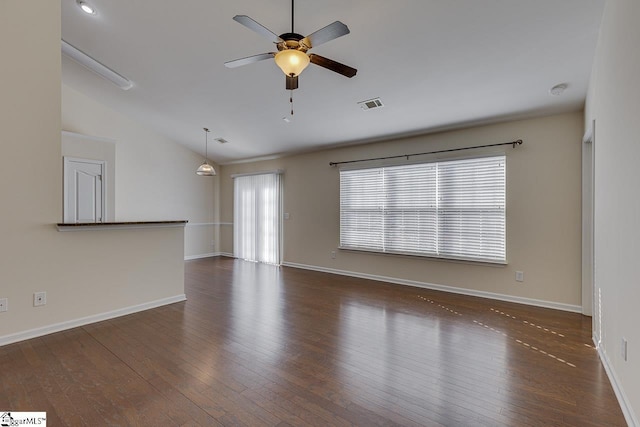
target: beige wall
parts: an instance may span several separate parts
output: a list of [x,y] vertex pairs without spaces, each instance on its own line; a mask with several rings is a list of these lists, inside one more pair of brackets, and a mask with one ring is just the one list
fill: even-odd
[[[453,287],[468,290],[548,302],[565,309],[579,310],[581,302],[580,260],[581,230],[581,142],[583,130],[582,112],[567,114],[512,122],[405,139],[322,151],[260,162],[224,165],[221,172],[221,219],[225,222],[233,222],[233,184],[230,174],[277,169],[284,169],[284,211],[290,214],[290,219],[284,221],[284,262]],[[330,161],[336,161],[439,150],[449,148],[510,141],[523,138],[525,144],[515,149],[508,147],[498,149],[507,154],[507,266],[493,266],[409,257],[379,255],[338,250],[339,238],[339,176],[337,168],[328,166]],[[222,226],[222,252],[233,252],[232,227]],[[515,270],[524,271],[525,283],[515,282]],[[331,259],[330,251],[337,251],[337,259]]]
[[[36,333],[50,330],[102,314],[169,299],[184,296],[183,228],[143,230],[60,233],[53,225],[62,219],[62,180],[60,58],[60,1],[46,0],[27,2],[20,0],[3,0],[0,4],[0,49],[2,56],[0,87],[0,129],[2,154],[0,158],[0,193],[2,197],[2,214],[0,224],[0,298],[8,298],[9,311],[0,313],[0,345]],[[37,291],[47,291],[47,305],[33,308],[33,293]]]
[[[586,111],[586,123],[596,120],[595,131],[595,287],[601,292],[602,324],[600,350],[623,399],[623,409],[630,425],[640,426],[640,311],[638,305],[640,298],[640,283],[637,266],[640,249],[640,168],[638,164],[640,157],[640,58],[638,47],[640,43],[640,3],[636,0],[608,0],[605,8],[592,76]],[[624,337],[628,342],[628,360],[624,361],[621,355],[621,342]]]
[[116,164],[115,173],[115,219],[119,221],[142,220],[188,220],[190,224],[185,228],[185,256],[190,257],[214,253],[218,249],[210,243],[217,242],[217,226],[212,224],[217,222],[218,214],[217,194],[218,190],[218,177],[200,177],[194,173],[203,160],[202,156],[154,132],[124,115],[105,106],[66,85],[62,85],[62,126],[64,130],[109,139],[115,141]]

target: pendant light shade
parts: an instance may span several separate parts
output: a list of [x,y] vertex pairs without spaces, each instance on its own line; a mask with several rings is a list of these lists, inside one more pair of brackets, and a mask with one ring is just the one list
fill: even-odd
[[205,132],[205,160],[202,165],[200,165],[196,171],[196,174],[200,176],[215,176],[216,172],[214,168],[208,162],[208,133],[210,132],[208,128],[202,128]]
[[215,176],[216,174],[215,169],[209,164],[205,161],[202,165],[199,166],[196,172],[196,174],[200,175],[201,176]]
[[305,53],[296,49],[285,49],[277,53],[275,57],[275,62],[287,76],[296,77],[310,64],[310,57]]

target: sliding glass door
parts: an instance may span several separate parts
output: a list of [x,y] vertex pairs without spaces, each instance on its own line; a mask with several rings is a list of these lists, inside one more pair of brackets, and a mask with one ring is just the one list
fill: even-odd
[[281,260],[282,206],[282,191],[281,174],[276,172],[262,174],[234,176],[234,257],[241,259],[279,265]]

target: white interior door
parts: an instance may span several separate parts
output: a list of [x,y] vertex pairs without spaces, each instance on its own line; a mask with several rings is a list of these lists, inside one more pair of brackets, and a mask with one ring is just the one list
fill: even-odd
[[105,163],[101,161],[64,157],[64,222],[69,223],[98,222],[103,222],[105,217],[105,182],[104,178],[105,168]]

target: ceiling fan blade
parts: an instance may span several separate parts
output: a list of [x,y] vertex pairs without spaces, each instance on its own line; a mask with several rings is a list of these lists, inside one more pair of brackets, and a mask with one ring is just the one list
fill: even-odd
[[309,54],[310,62],[335,72],[350,78],[356,75],[357,69],[348,66],[316,54]]
[[274,43],[279,43],[283,41],[280,37],[259,23],[248,16],[244,15],[237,15],[233,17],[235,21],[243,25],[253,31],[265,37]]
[[350,33],[349,29],[346,25],[339,21],[336,21],[318,30],[304,38],[301,42],[305,44],[309,49],[317,46]]
[[224,63],[225,67],[230,68],[234,68],[267,59],[273,58],[276,53],[274,52],[268,52],[270,53],[265,53],[251,56],[230,61]]

